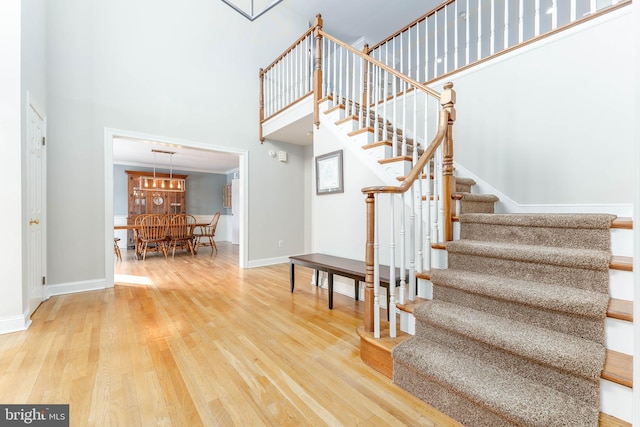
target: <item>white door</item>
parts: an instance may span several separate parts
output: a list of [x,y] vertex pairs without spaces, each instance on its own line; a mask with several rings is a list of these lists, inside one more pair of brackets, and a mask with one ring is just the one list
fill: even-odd
[[232,217],[231,224],[232,240],[232,244],[240,244],[239,233],[240,204],[240,195],[239,191],[240,187],[239,183],[239,179],[235,178],[232,181]]
[[46,165],[45,130],[45,118],[29,103],[27,115],[27,209],[28,216],[27,261],[27,276],[29,295],[29,317],[45,298],[46,256],[45,214],[46,202]]

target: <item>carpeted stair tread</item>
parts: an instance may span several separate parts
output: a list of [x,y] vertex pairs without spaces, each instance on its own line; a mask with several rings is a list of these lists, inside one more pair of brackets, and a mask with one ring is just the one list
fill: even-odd
[[541,328],[446,302],[434,300],[420,305],[413,310],[416,318],[438,327],[502,349],[509,352],[557,369],[587,378],[598,379],[605,359],[605,347],[597,343],[558,332]]
[[[505,371],[466,355],[462,352],[418,337],[414,337],[396,346],[393,351],[394,363],[394,382],[411,384],[412,387],[420,387],[420,382],[415,380],[418,375],[441,385],[449,392],[474,402],[487,411],[499,414],[514,425],[540,426],[597,426],[598,409],[585,404],[579,400],[540,384]],[[469,419],[459,419],[463,424],[474,425],[477,420]],[[409,390],[418,396],[422,395],[421,390]],[[438,408],[447,412],[446,408]]]
[[476,181],[470,178],[464,177],[460,177],[456,176],[455,178],[456,182],[457,183],[468,186],[472,186],[476,184]]
[[513,243],[460,240],[446,243],[446,250],[450,253],[461,253],[471,255],[535,263],[603,271],[608,271],[611,254],[605,251],[585,249],[549,247],[545,246],[513,244]]
[[609,295],[605,293],[566,287],[558,285],[530,281],[452,269],[432,269],[431,274],[431,280],[434,285],[453,288],[476,294],[488,296],[503,301],[509,301],[537,307],[544,309],[568,313],[591,318],[602,319],[606,317]]
[[478,223],[535,227],[573,228],[578,229],[609,229],[616,216],[608,214],[467,214],[461,217],[461,222],[466,223]]
[[[500,200],[497,196],[490,194],[478,194],[467,192],[456,192],[461,196],[461,200],[466,201],[485,202],[490,203],[494,203]],[[493,215],[491,214],[483,214],[486,215]]]
[[465,225],[461,228],[460,239],[481,240],[496,242],[515,242],[523,244],[552,246],[557,247],[587,248],[610,251],[610,227],[615,216],[599,214],[555,214],[551,215],[533,214],[478,214],[465,212],[460,215],[460,223]]

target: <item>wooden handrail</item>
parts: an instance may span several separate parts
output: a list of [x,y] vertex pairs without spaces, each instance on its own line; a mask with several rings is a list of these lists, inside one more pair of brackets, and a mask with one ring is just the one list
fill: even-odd
[[401,194],[409,190],[417,179],[421,177],[428,162],[433,158],[436,151],[442,144],[443,148],[443,209],[445,213],[444,224],[444,236],[447,241],[451,241],[453,237],[451,196],[454,191],[455,182],[453,178],[453,145],[452,130],[456,115],[455,107],[456,95],[452,83],[448,82],[444,87],[440,100],[443,108],[440,113],[438,128],[437,132],[431,143],[417,161],[400,186],[380,186],[366,187],[361,190],[366,196],[366,235],[365,258],[366,270],[364,295],[365,301],[364,314],[365,332],[374,332],[374,268],[375,232],[375,194]]
[[383,63],[369,56],[332,36],[320,29],[319,33],[324,37],[347,50],[353,54],[364,59],[366,61],[382,69],[386,72],[404,81],[436,98],[440,99],[441,94],[436,91],[390,67]]

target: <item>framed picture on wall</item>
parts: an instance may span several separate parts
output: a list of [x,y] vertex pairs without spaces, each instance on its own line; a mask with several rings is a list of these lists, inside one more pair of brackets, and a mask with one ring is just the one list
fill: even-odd
[[343,150],[339,150],[316,157],[316,191],[317,195],[336,193],[344,193],[343,174]]

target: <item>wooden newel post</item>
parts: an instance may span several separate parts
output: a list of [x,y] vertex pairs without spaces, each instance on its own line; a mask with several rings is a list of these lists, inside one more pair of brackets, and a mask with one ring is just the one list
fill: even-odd
[[444,91],[442,92],[440,101],[443,108],[442,113],[441,120],[446,120],[447,132],[443,146],[443,184],[444,190],[443,205],[443,209],[445,213],[444,230],[445,241],[453,241],[453,229],[452,218],[455,214],[454,207],[451,196],[455,193],[455,178],[453,175],[453,125],[456,118],[456,111],[454,106],[456,101],[456,93],[453,89],[453,83],[447,82],[444,86]]
[[314,83],[314,123],[318,128],[320,123],[319,112],[319,103],[322,96],[322,37],[321,33],[323,22],[320,14],[317,14],[314,25],[315,51],[315,60],[313,81]]
[[259,105],[259,138],[261,143],[263,143],[265,139],[263,135],[263,128],[262,128],[264,117],[264,73],[265,75],[264,69],[261,68],[259,73],[260,81]]
[[364,301],[365,305],[364,310],[364,326],[366,332],[374,332],[374,253],[375,231],[375,197],[373,193],[367,193],[366,204],[366,237],[365,260],[366,271],[365,272],[365,280]]

